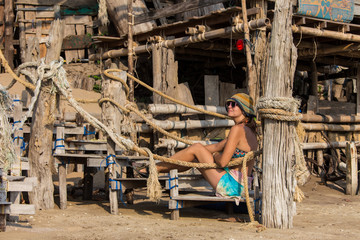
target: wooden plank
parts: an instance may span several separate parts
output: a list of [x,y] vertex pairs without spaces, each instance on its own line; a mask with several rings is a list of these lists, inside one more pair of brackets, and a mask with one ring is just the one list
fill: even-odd
[[[63,41],[62,50],[67,50],[82,49],[90,47],[90,46],[92,42],[92,37],[88,35],[84,35],[84,34],[82,35],[70,35],[65,37]],[[83,57],[84,59],[84,54],[80,54],[82,59]],[[79,27],[79,25],[76,26]]]
[[17,182],[8,182],[8,192],[29,192],[33,191],[34,187],[32,182],[21,182],[15,181]]
[[354,142],[350,142],[352,143],[347,143],[346,150],[346,194],[349,195],[356,195],[356,194],[358,187],[358,167],[357,150]]
[[[217,75],[205,75],[204,78],[204,83],[205,101],[205,105],[218,106],[219,106],[220,101],[219,96],[219,76]],[[214,118],[216,117],[207,115],[206,114],[205,119],[209,120],[212,119],[216,119]]]
[[157,9],[156,11],[152,11],[138,15],[135,16],[135,24],[138,24],[154,20],[160,18],[166,17],[174,15],[188,11],[220,3],[226,2],[229,0],[191,0],[193,1],[188,1],[172,5],[161,9]]
[[55,18],[55,13],[52,11],[43,11],[39,12],[36,12],[36,17],[37,19],[42,18]]
[[[68,64],[74,60],[76,61],[78,58],[78,54],[77,50],[66,50],[65,53],[65,59],[67,64]],[[76,25],[67,25],[65,29],[64,37],[67,38],[65,37],[76,35],[75,26]],[[65,21],[65,25],[68,22],[75,22],[76,20],[75,16],[66,16],[64,17]]]
[[[75,25],[76,35],[84,35],[86,36],[88,35],[85,35],[85,26],[80,24],[77,24]],[[84,59],[85,55],[85,50],[83,49],[78,49],[78,55],[79,59]],[[88,16],[77,16],[76,19],[76,21],[82,22],[83,21],[88,21]],[[89,37],[91,37],[91,36],[87,36]]]
[[35,205],[25,204],[12,204],[6,207],[5,208],[5,214],[18,215],[34,215],[35,213]]

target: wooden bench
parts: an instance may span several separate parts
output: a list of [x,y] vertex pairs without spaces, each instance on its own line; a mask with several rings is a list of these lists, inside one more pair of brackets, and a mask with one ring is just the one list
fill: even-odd
[[[169,179],[166,183],[166,189],[170,190],[169,208],[171,211],[171,220],[178,220],[180,216],[179,211],[180,209],[188,207],[192,207],[217,202],[222,202],[231,203],[231,205],[236,202],[235,199],[227,198],[216,197],[212,188],[208,182],[200,175],[191,176],[183,177],[179,175],[177,169],[175,169],[170,171]],[[178,190],[186,190],[190,189],[194,190],[202,185],[202,190],[188,194],[184,194],[180,195]],[[254,198],[254,191],[249,191],[250,199],[251,203],[256,206],[254,203],[261,197]],[[241,202],[245,202],[245,199],[241,199]],[[255,212],[259,212],[259,209],[255,209]],[[260,196],[260,194],[256,195]]]

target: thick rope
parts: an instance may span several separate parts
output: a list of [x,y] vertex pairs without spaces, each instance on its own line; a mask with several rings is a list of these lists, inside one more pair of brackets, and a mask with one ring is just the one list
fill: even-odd
[[155,161],[152,152],[147,148],[143,148],[147,153],[149,156],[149,176],[147,180],[147,195],[151,201],[154,201],[158,203],[162,195],[162,189],[158,179],[158,174]]
[[22,84],[26,87],[32,90],[35,90],[35,86],[34,85],[23,80],[18,77],[13,71],[9,65],[7,61],[2,52],[1,50],[0,52],[0,59],[2,64],[7,72],[16,80]]
[[[300,104],[300,100],[292,98],[279,97],[269,98],[264,97],[259,99],[257,106],[257,110],[261,115],[262,118],[266,118],[274,120],[281,121],[296,122],[296,127],[292,125],[289,126],[294,136],[294,147],[296,163],[295,166],[296,176],[297,182],[305,182],[309,175],[309,171],[307,170],[305,160],[304,158],[300,140],[298,134],[300,131],[301,125],[300,121],[302,116],[298,111]],[[294,194],[294,201],[300,202],[303,200],[304,196],[300,188],[296,186]]]
[[[185,103],[169,96],[155,89],[143,82],[131,75],[127,73],[127,76],[144,87],[165,98],[171,101],[184,106],[192,109],[196,111],[201,112],[205,114],[211,115],[216,117],[228,119],[229,117],[225,115],[201,109]],[[120,78],[109,73],[110,72],[122,72],[122,70],[116,69],[108,69],[104,71],[104,75],[114,80],[122,82],[124,85],[124,80]]]
[[246,161],[244,161],[242,165],[242,176],[244,184],[244,188],[245,194],[246,203],[250,220],[252,223],[254,220],[254,216],[251,205],[250,204],[250,200],[248,186],[248,181],[247,172]]

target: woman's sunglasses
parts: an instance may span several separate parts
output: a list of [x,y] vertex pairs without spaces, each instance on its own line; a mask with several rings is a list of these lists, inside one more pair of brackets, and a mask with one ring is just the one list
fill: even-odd
[[229,101],[227,102],[226,103],[226,107],[230,107],[231,106],[232,108],[236,108],[234,107],[239,105],[235,102],[233,101]]

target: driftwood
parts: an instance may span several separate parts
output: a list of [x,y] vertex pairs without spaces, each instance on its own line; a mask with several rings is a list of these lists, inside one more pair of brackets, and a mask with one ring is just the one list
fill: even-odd
[[[263,182],[262,213],[263,224],[267,227],[284,228],[291,228],[293,224],[293,217],[296,211],[296,206],[294,200],[295,182],[294,169],[294,152],[295,146],[291,132],[291,128],[294,123],[282,122],[270,119],[264,119],[263,158]],[[287,0],[279,0],[275,2],[275,9],[269,52],[269,56],[268,74],[265,89],[265,97],[291,97],[293,81],[297,56],[296,49],[293,43],[291,28],[292,14],[292,4]]]

